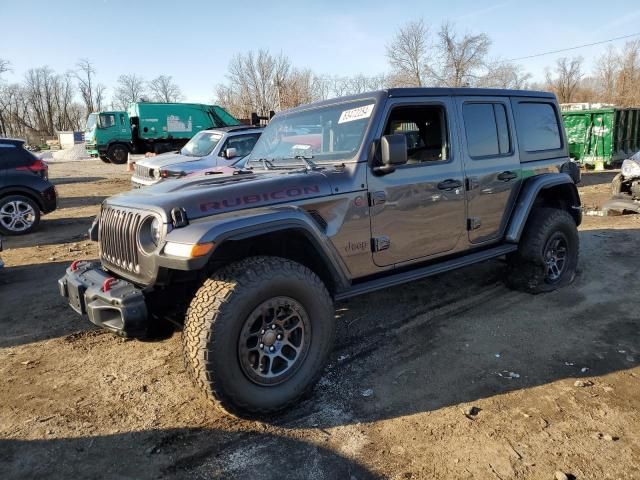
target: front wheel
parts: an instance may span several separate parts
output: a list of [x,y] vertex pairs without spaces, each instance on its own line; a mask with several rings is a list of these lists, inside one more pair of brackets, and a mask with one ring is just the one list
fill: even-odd
[[508,270],[507,282],[510,287],[532,293],[538,293],[551,291],[571,283],[575,277],[579,253],[579,238],[576,224],[573,218],[567,211],[553,208],[538,208],[531,213],[523,232],[517,252],[508,257]]
[[120,144],[116,144],[109,147],[107,154],[107,156],[111,163],[120,165],[127,162],[129,150],[125,145]]
[[197,292],[188,309],[183,335],[183,352],[186,366],[198,385],[211,400],[228,412],[235,413],[264,414],[280,410],[296,402],[316,383],[322,372],[332,346],[334,333],[334,319],[333,302],[324,284],[316,274],[301,264],[278,257],[251,257],[225,267],[212,275]]
[[111,162],[107,156],[103,155],[99,155],[100,160],[105,163],[111,163]]

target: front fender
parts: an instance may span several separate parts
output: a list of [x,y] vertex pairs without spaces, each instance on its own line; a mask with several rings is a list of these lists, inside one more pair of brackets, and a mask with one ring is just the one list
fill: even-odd
[[337,286],[346,288],[350,283],[350,276],[347,268],[324,231],[319,226],[313,218],[304,209],[291,205],[283,205],[232,212],[194,221],[184,228],[175,229],[166,236],[167,241],[188,244],[214,242],[216,247],[209,255],[198,259],[198,267],[203,267],[215,253],[219,246],[228,241],[244,240],[266,234],[286,230],[295,230],[304,234],[316,249],[315,254],[320,255],[331,273]]
[[538,196],[542,191],[561,186],[568,196],[567,200],[578,226],[581,219],[580,206],[581,204],[577,188],[570,176],[565,173],[551,173],[534,176],[527,179],[522,187],[506,233],[506,241],[515,243],[519,242],[524,227],[535,202]]

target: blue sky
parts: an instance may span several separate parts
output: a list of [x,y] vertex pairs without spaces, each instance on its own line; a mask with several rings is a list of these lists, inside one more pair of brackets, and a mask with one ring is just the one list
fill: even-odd
[[[190,101],[208,101],[212,99],[214,85],[223,81],[227,66],[234,53],[261,48],[286,54],[294,65],[330,75],[377,74],[387,70],[384,47],[400,24],[421,16],[436,29],[441,22],[451,19],[461,31],[486,32],[493,41],[491,56],[509,59],[628,34],[640,32],[640,3],[636,0],[581,1],[565,0],[512,1],[492,0],[484,2],[464,0],[433,1],[405,0],[395,2],[370,0],[225,1],[111,0],[78,1],[0,0],[0,57],[12,61],[13,72],[5,76],[8,81],[20,80],[29,67],[48,65],[60,72],[72,69],[79,58],[88,57],[94,62],[100,82],[112,86],[120,74],[134,72],[148,79],[161,74],[172,75]],[[587,70],[591,67],[591,59],[603,53],[607,46],[596,46],[571,52],[522,61],[523,66],[539,80],[544,76],[544,68],[563,55],[583,55]]]

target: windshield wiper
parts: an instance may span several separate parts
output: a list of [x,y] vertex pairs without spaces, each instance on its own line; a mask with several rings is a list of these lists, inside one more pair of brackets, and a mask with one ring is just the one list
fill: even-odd
[[302,155],[297,155],[299,156],[292,157],[297,160],[302,160],[305,164],[305,171],[314,171],[323,170],[326,168],[318,165],[310,159]]
[[[257,162],[261,163],[264,169],[267,170],[272,170],[276,169],[276,168],[273,163],[269,160],[265,158],[258,158],[260,159],[252,160],[248,161],[247,163]],[[246,168],[254,168],[247,165],[246,164]]]

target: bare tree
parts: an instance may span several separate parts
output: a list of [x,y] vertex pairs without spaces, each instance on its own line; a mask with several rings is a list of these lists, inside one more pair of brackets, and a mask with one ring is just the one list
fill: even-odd
[[487,64],[486,73],[478,79],[476,86],[480,87],[510,89],[527,89],[531,78],[531,74],[524,71],[522,66],[505,61],[497,60]]
[[5,109],[3,107],[1,102],[4,95],[3,94],[4,85],[2,83],[2,74],[10,70],[10,63],[8,60],[0,58],[0,135],[5,136],[7,135],[7,122]]
[[546,75],[546,87],[555,93],[560,103],[569,103],[573,101],[580,85],[583,74],[581,69],[583,60],[582,57],[575,57],[571,59],[565,57],[557,59],[554,71],[547,70]]
[[114,92],[113,103],[115,107],[122,110],[126,110],[130,103],[140,101],[146,93],[144,79],[134,74],[128,75],[121,75],[118,77],[117,86]]
[[616,103],[625,106],[635,106],[640,105],[640,41],[632,41],[625,44],[619,58],[619,69],[616,80]]
[[161,75],[149,82],[148,87],[154,101],[169,103],[175,103],[180,101],[183,97],[181,89],[173,80],[172,76]]
[[106,88],[103,84],[95,84],[95,76],[96,72],[92,62],[88,59],[84,58],[79,60],[76,65],[77,69],[75,75],[80,93],[86,109],[88,113],[94,112],[102,110]]
[[619,56],[614,47],[610,46],[605,53],[597,59],[594,69],[594,74],[597,94],[599,95],[599,99],[605,102],[611,102],[615,101],[617,75],[619,70],[620,60]]
[[396,84],[407,86],[415,86],[420,87],[426,84],[429,59],[428,55],[429,49],[429,29],[422,18],[418,20],[410,22],[399,28],[392,40],[386,47],[386,55],[389,63],[392,69]]
[[476,85],[485,74],[488,53],[491,41],[485,33],[476,34],[466,33],[460,37],[452,23],[444,23],[439,30],[437,47],[438,57],[437,67],[430,69],[430,73],[437,84],[450,87],[463,87]]
[[1,58],[0,59],[0,75],[1,75],[6,72],[11,70],[11,64],[8,60]]
[[268,50],[260,50],[256,52],[252,51],[245,54],[236,54],[230,62],[227,78],[229,84],[216,87],[218,102],[240,118],[248,118],[252,112],[256,112],[260,115],[268,115],[270,110],[280,110],[285,103],[288,107],[293,102],[286,99],[285,95],[288,89],[292,70],[289,59],[282,54],[272,55]]

